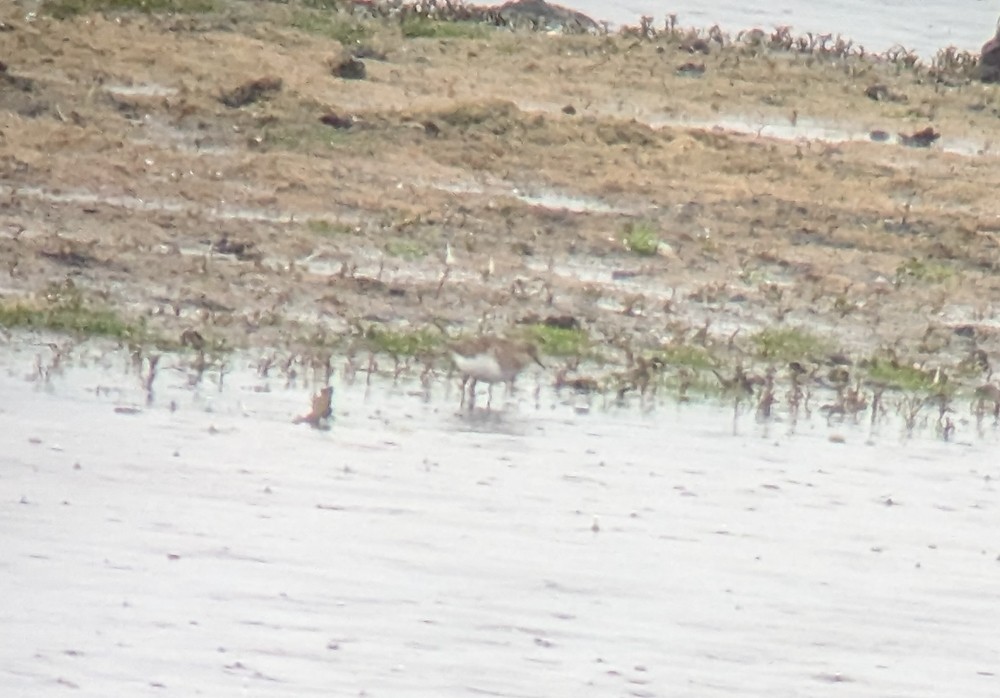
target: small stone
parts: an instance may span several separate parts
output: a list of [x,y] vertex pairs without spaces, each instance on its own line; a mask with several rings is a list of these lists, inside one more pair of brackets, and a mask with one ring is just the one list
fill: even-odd
[[366,79],[367,75],[366,67],[363,61],[357,59],[352,57],[345,60],[335,63],[331,68],[333,75],[342,79],[355,80],[359,80]]
[[268,98],[282,89],[282,79],[270,76],[249,81],[235,88],[220,95],[219,100],[229,108],[237,108]]
[[678,67],[675,71],[677,75],[687,77],[701,77],[706,71],[706,67],[704,63],[698,63],[688,62]]
[[351,116],[342,116],[332,112],[330,112],[320,117],[320,122],[339,130],[347,130],[354,126],[355,122],[354,118]]

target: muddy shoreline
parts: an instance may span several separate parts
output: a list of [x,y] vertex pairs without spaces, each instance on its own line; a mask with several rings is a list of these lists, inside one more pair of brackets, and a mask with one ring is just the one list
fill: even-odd
[[[673,32],[550,36],[424,18],[415,26],[299,4],[220,2],[208,12],[152,15],[123,11],[25,19],[15,8],[6,11],[0,200],[1,326],[88,330],[88,319],[113,315],[99,330],[148,352],[199,351],[181,338],[198,335],[209,352],[272,347],[306,356],[382,356],[382,364],[446,367],[440,347],[446,337],[488,333],[529,335],[554,357],[553,382],[591,378],[605,391],[642,391],[656,383],[682,396],[716,392],[745,374],[755,403],[769,374],[784,388],[801,382],[845,401],[851,390],[866,397],[900,390],[936,401],[985,397],[980,409],[993,410],[991,365],[999,348],[996,308],[1000,213],[993,204],[1000,166],[993,144],[1000,133],[998,88],[919,66],[830,51],[798,53],[768,43],[719,45],[709,33]],[[904,147],[900,138],[929,128],[942,137],[925,148]],[[890,142],[872,142],[871,131],[888,133]]]
[[[942,695],[995,696],[999,389],[991,378],[998,340],[998,88],[903,63],[730,44],[694,48],[701,34],[547,35],[418,17],[407,22],[355,14],[325,1],[143,0],[150,14],[122,8],[139,0],[47,0],[0,6],[0,310],[0,520],[6,600],[0,667],[3,695],[88,695],[451,696],[843,696]],[[458,377],[444,353],[444,339],[483,333],[529,338],[541,347],[545,366],[530,365],[510,392],[496,385],[492,408],[461,409]],[[917,149],[900,142],[929,128],[942,137]]]

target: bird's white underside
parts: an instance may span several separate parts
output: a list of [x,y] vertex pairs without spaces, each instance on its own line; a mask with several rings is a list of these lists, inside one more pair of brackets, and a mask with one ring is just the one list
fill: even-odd
[[490,383],[505,382],[511,379],[511,376],[505,374],[495,356],[492,352],[467,356],[452,352],[454,362],[459,371],[479,381]]

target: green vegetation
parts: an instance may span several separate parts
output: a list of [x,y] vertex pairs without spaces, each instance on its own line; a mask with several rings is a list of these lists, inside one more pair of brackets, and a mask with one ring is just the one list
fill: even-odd
[[426,247],[416,240],[401,238],[394,238],[387,241],[384,246],[385,253],[391,256],[400,258],[407,261],[413,261],[421,259],[427,256],[429,252]]
[[345,3],[341,0],[302,0],[302,5],[309,8],[321,10],[333,10],[338,11],[343,9]]
[[782,361],[788,361],[812,357],[823,352],[828,348],[826,342],[805,330],[798,328],[768,328],[758,332],[751,337],[757,355],[763,359]]
[[590,338],[584,330],[578,329],[553,327],[543,324],[526,325],[525,332],[525,338],[537,344],[543,354],[554,356],[583,356],[587,354],[590,348]]
[[[305,32],[335,40],[346,46],[354,45],[372,36],[372,27],[340,12],[298,11],[292,17],[290,26]],[[318,8],[320,0],[313,0]]]
[[707,370],[716,366],[716,362],[705,348],[697,345],[681,345],[670,345],[661,351],[658,358],[666,365],[702,370]]
[[910,258],[909,260],[899,265],[896,270],[896,282],[897,286],[909,279],[929,283],[940,283],[946,281],[955,275],[955,269],[951,265],[933,260],[928,259],[922,260],[915,258]]
[[314,219],[307,222],[306,226],[310,232],[319,235],[331,237],[348,234],[354,232],[354,226],[345,223],[337,222],[321,219]]
[[371,326],[365,333],[365,337],[373,350],[386,353],[395,356],[416,356],[429,354],[437,351],[443,341],[442,336],[437,329],[422,329],[395,331]]
[[651,256],[656,254],[660,243],[660,241],[652,225],[645,223],[628,223],[625,228],[623,242],[626,248],[630,251],[641,256]]
[[217,5],[215,0],[44,0],[40,7],[40,12],[58,19],[63,19],[82,14],[102,12],[129,11],[148,13],[203,13],[215,10]]
[[22,328],[71,333],[89,336],[101,336],[122,339],[141,339],[146,332],[142,326],[129,323],[111,309],[88,303],[72,283],[50,285],[42,299],[35,301],[0,302],[0,328]]
[[409,39],[417,38],[462,39],[470,39],[485,38],[488,34],[488,29],[480,23],[465,21],[446,21],[423,18],[410,18],[401,22],[400,27],[403,37]]
[[296,151],[307,149],[312,150],[319,148],[330,148],[346,141],[349,137],[344,131],[331,128],[321,123],[307,123],[279,122],[264,126],[261,133],[262,143],[267,147]]
[[915,366],[902,364],[892,359],[881,357],[873,357],[862,364],[866,370],[870,380],[883,384],[890,388],[910,392],[929,392],[940,386],[935,384],[934,375]]

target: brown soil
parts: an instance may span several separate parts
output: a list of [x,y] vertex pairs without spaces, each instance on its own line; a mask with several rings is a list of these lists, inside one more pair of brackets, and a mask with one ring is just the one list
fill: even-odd
[[[805,328],[856,360],[882,352],[904,364],[961,373],[974,349],[996,352],[1000,162],[990,147],[1000,136],[998,87],[969,83],[948,86],[886,62],[727,47],[692,57],[675,36],[549,36],[470,27],[475,38],[403,38],[397,25],[357,19],[366,37],[349,51],[326,36],[333,16],[297,4],[231,2],[219,13],[187,16],[101,15],[26,20],[21,4],[0,10],[0,59],[8,66],[0,90],[0,246],[2,302],[35,295],[68,277],[84,292],[174,338],[191,329],[234,346],[306,345],[352,339],[367,327],[418,328],[436,325],[451,334],[509,330],[528,316],[574,315],[596,343],[647,351],[694,342],[751,359],[755,331],[784,327]],[[934,126],[944,137],[929,149],[859,141],[782,140],[712,128],[711,123],[736,119],[749,123],[820,124],[855,134],[878,128],[895,135]],[[639,256],[622,244],[630,224],[649,227],[664,244],[654,256]],[[878,83],[894,98],[876,102],[864,93]],[[684,75],[676,69],[693,60],[706,70]],[[362,55],[363,73],[347,59]],[[969,386],[983,381],[973,369]]]

